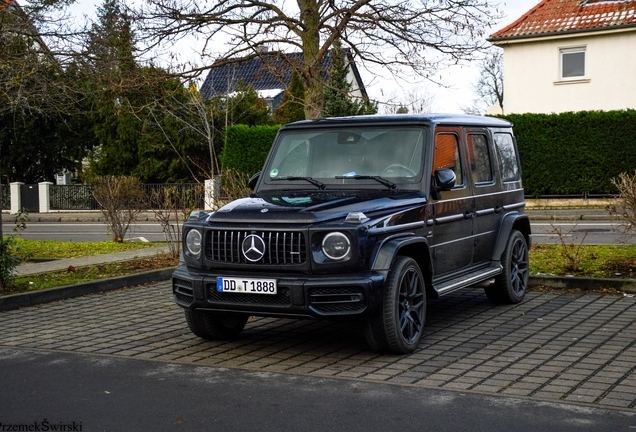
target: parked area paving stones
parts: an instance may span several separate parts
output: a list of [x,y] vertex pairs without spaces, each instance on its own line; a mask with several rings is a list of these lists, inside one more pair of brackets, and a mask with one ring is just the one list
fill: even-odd
[[182,310],[172,302],[170,281],[91,295],[0,313],[0,347],[85,353],[197,365],[391,383],[404,385],[577,403],[632,410],[636,407],[636,297],[565,291],[529,292],[521,305],[499,306],[489,303],[482,290],[463,290],[438,300],[429,300],[425,333],[417,350],[406,356],[382,355],[368,350],[358,324],[263,318],[251,318],[238,340],[209,342],[192,335],[187,328]]

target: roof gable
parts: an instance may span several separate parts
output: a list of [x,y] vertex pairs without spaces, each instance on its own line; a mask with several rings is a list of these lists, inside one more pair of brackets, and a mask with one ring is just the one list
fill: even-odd
[[494,42],[514,38],[527,38],[550,34],[550,35],[575,32],[612,29],[617,27],[636,26],[636,0],[544,0],[513,23],[490,36],[489,41]]

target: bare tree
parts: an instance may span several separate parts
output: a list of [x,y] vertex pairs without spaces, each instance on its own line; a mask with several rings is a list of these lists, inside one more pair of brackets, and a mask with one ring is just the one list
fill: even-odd
[[425,87],[417,87],[406,91],[400,96],[396,96],[394,93],[389,96],[386,101],[382,103],[383,107],[383,112],[387,114],[418,113],[432,113],[435,109],[435,104],[436,96]]
[[100,207],[103,214],[106,220],[108,233],[115,242],[123,242],[126,234],[138,215],[146,205],[146,199],[142,183],[136,178],[129,176],[104,176],[96,178],[93,184],[93,194]]
[[504,103],[503,68],[503,51],[498,48],[492,48],[487,55],[480,63],[480,73],[478,79],[472,86],[477,98],[471,107],[463,107],[462,110],[468,114],[482,115],[492,106],[498,106],[503,110]]
[[[305,112],[308,119],[318,118],[322,113],[324,76],[322,62],[335,40],[340,39],[365,66],[379,65],[395,75],[407,68],[424,77],[433,80],[435,71],[441,64],[454,63],[470,59],[475,51],[481,48],[480,38],[493,19],[499,18],[499,13],[485,0],[422,0],[415,2],[400,0],[298,0],[294,3],[281,0],[264,2],[259,0],[223,0],[211,2],[201,2],[190,0],[146,0],[146,4],[136,12],[148,41],[148,50],[191,34],[204,41],[203,54],[215,57],[214,67],[257,57],[286,62],[295,69],[305,84]],[[214,53],[214,47],[225,46],[224,51]],[[303,58],[286,54],[301,51]],[[197,70],[208,69],[211,65]]]

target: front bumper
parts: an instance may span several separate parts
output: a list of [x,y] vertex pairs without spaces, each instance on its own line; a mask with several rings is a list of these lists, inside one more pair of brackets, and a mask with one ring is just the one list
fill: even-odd
[[[176,303],[183,308],[228,312],[236,312],[258,316],[292,317],[299,318],[333,318],[362,315],[382,302],[382,293],[385,277],[381,272],[365,272],[332,276],[293,275],[287,274],[248,274],[235,272],[228,274],[221,272],[197,272],[182,264],[173,274],[173,292]],[[236,293],[220,293],[216,291],[217,277],[255,277],[274,278],[278,280],[278,293],[274,295],[267,295]]]

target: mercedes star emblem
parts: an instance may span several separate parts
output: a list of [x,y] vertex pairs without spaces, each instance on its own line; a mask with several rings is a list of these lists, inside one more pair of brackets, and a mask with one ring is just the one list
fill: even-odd
[[252,262],[256,262],[262,259],[265,253],[266,246],[264,241],[259,235],[251,234],[244,239],[242,243],[242,251],[244,256],[248,261]]

